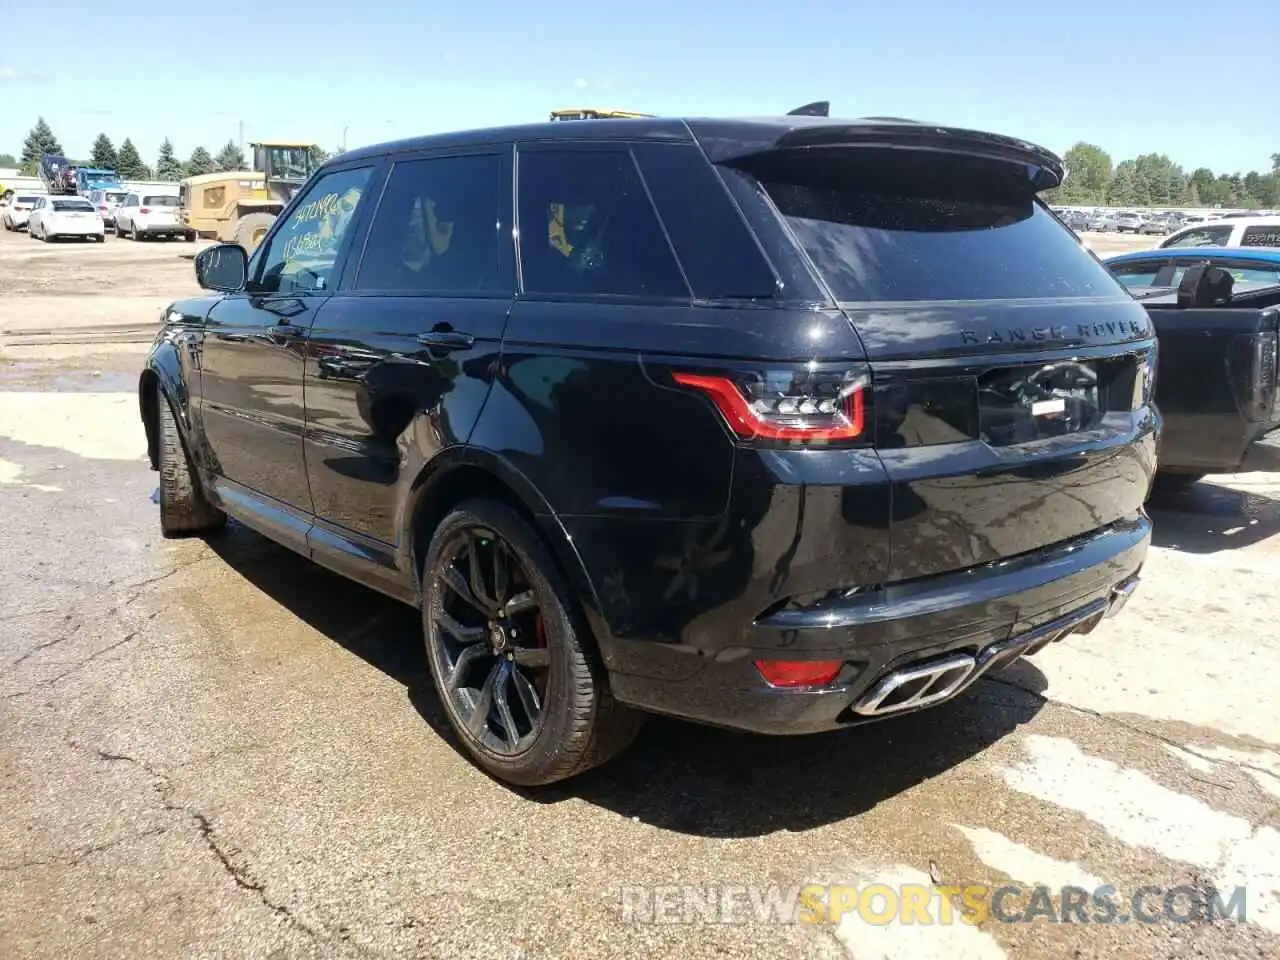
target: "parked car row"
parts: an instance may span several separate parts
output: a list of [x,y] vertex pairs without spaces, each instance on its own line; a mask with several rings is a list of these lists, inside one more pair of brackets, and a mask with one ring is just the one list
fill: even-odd
[[[182,237],[192,243],[197,235],[179,224],[177,213],[179,200],[176,192],[152,191],[133,191],[118,189],[98,188],[89,191],[86,197],[73,195],[16,194],[4,209],[3,222],[5,230],[14,231],[26,229],[33,238],[49,240],[79,235],[102,238],[109,229],[119,236],[137,240]],[[99,222],[93,229],[79,216],[87,206]],[[73,213],[78,215],[70,220],[61,215]],[[46,211],[38,217],[32,217],[38,211]]]
[[1165,212],[1150,214],[1131,211],[1097,211],[1092,213],[1080,210],[1058,209],[1056,213],[1063,222],[1074,231],[1128,233],[1152,235],[1166,235],[1180,229],[1189,222],[1203,219],[1179,213]]

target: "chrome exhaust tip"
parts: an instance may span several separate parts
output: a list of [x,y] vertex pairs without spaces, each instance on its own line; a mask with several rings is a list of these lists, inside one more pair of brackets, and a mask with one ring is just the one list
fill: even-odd
[[1111,592],[1110,599],[1104,618],[1114,617],[1123,609],[1139,583],[1139,577],[1135,575],[1113,587]]
[[879,716],[912,710],[948,699],[965,686],[974,674],[977,664],[974,657],[963,653],[925,664],[900,668],[886,675],[854,705],[853,711],[862,716]]

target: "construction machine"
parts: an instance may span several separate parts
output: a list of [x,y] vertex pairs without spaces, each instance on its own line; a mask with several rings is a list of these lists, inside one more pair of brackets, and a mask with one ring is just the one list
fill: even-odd
[[250,143],[253,159],[252,170],[220,172],[189,177],[181,182],[179,193],[179,220],[189,231],[201,236],[239,244],[251,253],[265,236],[275,219],[310,176],[317,164],[314,144],[275,142]]
[[604,110],[592,108],[572,108],[552,111],[549,118],[552,122],[576,120],[597,119],[637,119],[650,118],[654,115],[633,112],[613,110]]

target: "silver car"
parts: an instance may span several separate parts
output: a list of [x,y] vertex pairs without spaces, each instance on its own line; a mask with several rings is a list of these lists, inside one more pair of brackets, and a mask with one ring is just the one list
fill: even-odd
[[94,205],[102,219],[105,227],[115,229],[116,211],[129,192],[123,189],[109,189],[97,188],[90,191],[87,196],[90,202]]
[[1116,218],[1114,229],[1117,233],[1131,232],[1136,234],[1141,232],[1143,227],[1148,219],[1140,214],[1133,212],[1123,212]]

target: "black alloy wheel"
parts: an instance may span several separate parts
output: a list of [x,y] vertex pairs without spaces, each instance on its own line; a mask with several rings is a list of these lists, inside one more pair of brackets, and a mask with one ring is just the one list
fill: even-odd
[[458,532],[443,549],[436,572],[437,589],[433,590],[431,614],[443,683],[451,708],[465,731],[487,750],[504,757],[514,757],[527,750],[539,729],[547,690],[551,653],[546,644],[539,599],[530,577],[508,544],[492,530],[473,525]]
[[491,500],[471,500],[457,506],[436,527],[422,565],[424,639],[432,677],[441,704],[464,749],[486,773],[514,785],[535,786],[561,781],[607,761],[632,743],[644,716],[614,701],[591,634],[577,613],[574,598],[537,531],[525,518],[505,504]]

